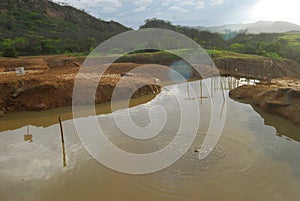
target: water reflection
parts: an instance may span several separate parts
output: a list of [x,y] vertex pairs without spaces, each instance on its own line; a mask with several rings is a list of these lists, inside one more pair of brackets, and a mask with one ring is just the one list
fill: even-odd
[[[16,112],[8,114],[0,119],[0,132],[8,130],[14,130],[25,126],[30,125],[38,127],[50,127],[50,126],[58,123],[57,119],[60,114],[64,120],[68,120],[73,118],[72,107],[63,107],[61,108],[55,108],[50,110],[37,112],[30,112],[32,111],[24,112]],[[150,94],[144,96],[140,98],[130,99],[130,107],[145,103],[153,99],[157,94]],[[106,114],[111,113],[111,103],[103,103],[95,106],[96,114]],[[127,108],[126,102],[121,101],[118,103],[120,108]]]
[[29,129],[29,125],[27,125],[27,132],[24,136],[24,141],[33,142],[33,136],[34,135],[30,134]]
[[[194,81],[188,84],[174,85],[175,91],[183,97],[188,97],[196,99],[203,97],[200,105],[201,111],[201,120],[199,129],[195,140],[187,153],[173,165],[162,171],[148,175],[133,176],[119,173],[106,168],[93,159],[86,151],[78,138],[73,121],[66,118],[69,114],[64,107],[51,112],[31,113],[16,113],[11,116],[0,120],[1,129],[0,136],[0,200],[46,200],[69,200],[76,201],[97,199],[115,201],[154,200],[161,201],[170,200],[174,201],[201,200],[213,201],[218,200],[246,201],[259,200],[266,201],[297,200],[300,195],[300,161],[299,157],[300,143],[291,139],[300,140],[296,137],[300,132],[300,128],[292,126],[279,117],[261,115],[264,119],[247,104],[239,103],[228,99],[228,94],[222,95],[222,90],[242,85],[243,81],[227,77],[220,79],[214,78],[201,81]],[[146,125],[150,122],[148,114],[150,106],[162,104],[166,105],[169,117],[164,130],[156,137],[146,142],[126,137],[115,127],[111,114],[103,114],[98,116],[99,122],[108,135],[109,140],[124,150],[136,153],[146,153],[160,149],[168,144],[174,137],[180,123],[177,99],[168,90],[164,90],[151,101],[131,108],[130,113],[133,121],[139,125]],[[219,104],[215,111],[221,119],[226,115],[226,122],[220,141],[211,154],[205,160],[198,160],[198,154],[194,154],[194,149],[201,147],[205,138],[211,117],[210,100],[211,96],[217,97]],[[62,114],[66,155],[67,167],[62,168],[62,141],[57,114]],[[24,133],[35,135],[32,143],[24,142]],[[224,96],[227,100],[228,108],[226,114],[222,108]],[[289,141],[277,135],[293,136]],[[122,117],[123,113],[121,109],[118,114]],[[27,125],[32,125],[27,133]],[[272,127],[265,124],[275,125],[276,129]],[[190,91],[188,96],[188,86]]]
[[61,139],[62,146],[63,160],[63,167],[66,167],[67,166],[66,159],[66,153],[65,149],[64,134],[63,130],[62,119],[60,115],[59,117],[59,123],[60,127]]
[[274,127],[276,130],[276,135],[279,137],[285,137],[286,140],[292,139],[297,141],[300,142],[299,127],[299,126],[293,123],[288,120],[282,118],[281,116],[272,114],[264,111],[260,108],[256,106],[252,106],[255,111],[264,119],[264,124],[267,125]]

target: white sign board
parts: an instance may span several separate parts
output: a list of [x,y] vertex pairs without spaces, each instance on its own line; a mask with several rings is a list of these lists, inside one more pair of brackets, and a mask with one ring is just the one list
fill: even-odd
[[21,76],[25,75],[25,71],[24,67],[18,67],[20,68],[15,68],[15,71],[17,76]]

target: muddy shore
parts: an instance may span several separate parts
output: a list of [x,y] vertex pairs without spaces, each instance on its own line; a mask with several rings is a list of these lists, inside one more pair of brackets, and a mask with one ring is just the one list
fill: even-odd
[[[0,117],[7,113],[17,111],[37,111],[59,107],[72,105],[72,93],[75,77],[86,57],[58,56],[39,56],[37,57],[23,57],[14,59],[0,58]],[[261,60],[253,59],[221,59],[213,59],[219,70],[221,75],[226,75],[261,79],[265,79],[266,72],[263,67],[263,57]],[[132,61],[135,63],[113,63],[99,82],[95,100],[96,104],[110,101],[112,92],[119,80],[128,72],[136,67],[140,66],[139,61]],[[126,82],[123,82],[121,87],[127,92],[141,84],[145,86],[134,92],[133,98],[152,93],[157,93],[161,88],[160,84],[155,80],[168,80],[158,67],[156,72],[144,70],[143,75],[137,74],[126,77]],[[295,75],[299,70],[299,65],[293,61],[287,60],[280,62],[274,62],[272,77],[278,77]],[[26,75],[21,78],[15,75],[14,68],[24,66],[26,70]],[[164,60],[165,64],[164,68],[168,69],[170,63],[175,62]],[[274,89],[279,86],[273,85]],[[200,75],[192,75],[196,77]]]
[[260,84],[251,86],[245,85],[235,89],[231,90],[229,94],[231,98],[243,102],[252,104],[252,105],[270,113],[277,114],[299,125],[300,125],[300,77],[285,77],[281,78],[273,79],[271,85],[264,84]]

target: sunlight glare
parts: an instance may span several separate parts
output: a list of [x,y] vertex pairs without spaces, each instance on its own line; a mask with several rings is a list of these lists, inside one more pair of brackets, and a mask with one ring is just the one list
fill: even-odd
[[300,24],[300,15],[299,11],[300,7],[300,1],[296,0],[260,0],[256,5],[253,10],[252,12],[252,16],[255,20],[276,21],[285,21]]

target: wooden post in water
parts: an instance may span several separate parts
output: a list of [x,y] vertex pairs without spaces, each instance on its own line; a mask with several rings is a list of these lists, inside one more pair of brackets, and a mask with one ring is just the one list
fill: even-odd
[[188,100],[191,100],[190,96],[189,85],[188,80],[187,83],[187,88]]
[[216,87],[218,87],[217,84],[217,78],[214,78],[214,92],[215,94],[218,88]]
[[200,80],[200,92],[201,104],[204,102],[202,100],[203,96],[203,91],[202,86],[203,88],[202,84],[202,80]]
[[209,98],[207,96],[203,96],[203,85],[202,81],[204,80],[200,80],[200,97],[197,97],[201,99],[201,105],[203,102],[204,97],[205,98]]
[[27,132],[24,136],[24,141],[34,142],[33,141],[33,137],[31,133],[30,135],[29,126],[28,124],[27,127]]
[[222,79],[220,79],[220,86],[222,93],[224,102],[225,100],[225,95],[224,92],[225,94],[223,84],[222,82]]
[[60,126],[61,138],[62,145],[63,157],[63,167],[66,167],[67,163],[66,165],[66,156],[65,151],[64,136],[62,124],[62,120],[60,115],[59,117],[59,122]]
[[213,78],[210,79],[211,89],[211,97],[215,96],[214,95],[213,88]]

